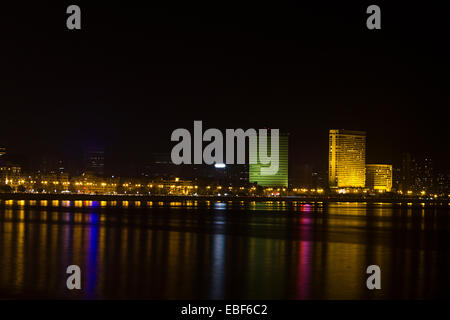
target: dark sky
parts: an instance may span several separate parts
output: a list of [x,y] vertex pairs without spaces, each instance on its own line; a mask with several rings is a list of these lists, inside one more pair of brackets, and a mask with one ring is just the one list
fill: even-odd
[[[448,8],[438,2],[417,4],[407,1],[392,3],[377,2],[382,9],[382,30],[368,31],[365,25],[367,6],[376,2],[356,2],[350,4],[321,2],[313,6],[290,1],[233,2],[229,1],[189,2],[163,2],[145,6],[143,1],[109,1],[93,5],[91,1],[37,1],[28,4],[22,3],[2,9],[1,28],[0,144],[6,145],[10,153],[33,159],[49,153],[76,156],[84,145],[106,145],[111,163],[147,159],[152,152],[171,152],[170,133],[179,126],[192,130],[193,120],[203,120],[205,128],[277,128],[291,133],[294,161],[326,165],[329,128],[358,129],[368,131],[368,161],[393,162],[403,150],[421,156],[430,155],[444,169],[448,163],[448,117],[444,114],[450,105],[449,90]],[[66,30],[66,7],[71,4],[79,4],[82,11],[82,31]]]

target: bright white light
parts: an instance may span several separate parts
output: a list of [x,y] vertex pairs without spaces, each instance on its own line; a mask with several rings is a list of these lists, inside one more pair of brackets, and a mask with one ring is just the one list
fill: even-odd
[[215,168],[224,168],[227,166],[223,163],[215,163]]

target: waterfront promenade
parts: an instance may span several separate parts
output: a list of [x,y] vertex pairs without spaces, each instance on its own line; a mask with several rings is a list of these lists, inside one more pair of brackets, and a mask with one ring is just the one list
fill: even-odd
[[375,196],[365,195],[314,195],[282,196],[273,197],[263,196],[220,196],[200,195],[196,196],[190,195],[132,195],[128,194],[118,195],[96,194],[67,194],[45,193],[0,193],[0,200],[37,200],[35,201],[45,200],[50,201],[54,200],[65,201],[148,201],[161,202],[184,201],[239,201],[252,202],[279,201],[292,202],[296,201],[309,202],[357,202],[376,203],[380,202],[387,203],[425,203],[443,205],[449,205],[449,198],[433,198],[393,195],[379,195]]

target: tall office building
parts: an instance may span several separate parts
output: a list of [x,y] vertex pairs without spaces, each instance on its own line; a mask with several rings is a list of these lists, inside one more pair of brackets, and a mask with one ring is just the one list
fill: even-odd
[[291,184],[296,187],[308,188],[312,188],[313,186],[313,169],[311,165],[303,163],[303,164],[296,163],[291,165],[290,170],[290,184]]
[[338,130],[329,130],[329,184],[330,188],[365,188],[365,165],[366,143],[366,133],[362,131]]
[[[288,187],[288,134],[279,134],[279,165],[278,172],[273,175],[261,175],[261,167],[269,167],[269,164],[265,165],[260,163],[258,155],[259,145],[259,138],[255,140],[256,146],[253,146],[254,150],[256,150],[255,154],[249,153],[249,159],[253,159],[257,164],[249,164],[249,183],[256,183],[263,187]],[[271,136],[272,135],[268,134],[267,139],[267,149],[270,153],[271,147]],[[252,142],[250,139],[250,147]]]
[[416,189],[416,180],[418,169],[418,164],[414,157],[413,157],[408,153],[402,153],[401,166],[399,183],[399,187],[405,194],[409,190],[420,191]]
[[90,148],[86,151],[85,158],[85,170],[88,172],[99,175],[103,175],[104,173],[104,149],[102,148]]
[[366,186],[372,190],[390,192],[392,188],[392,165],[382,164],[366,164]]
[[402,154],[402,164],[400,174],[399,184],[399,188],[404,192],[410,191],[417,192],[425,191],[429,192],[433,192],[436,186],[435,175],[433,167],[433,163],[430,158],[420,159],[416,159],[408,153],[404,153],[406,154]]
[[416,180],[416,184],[419,190],[424,190],[429,192],[433,192],[435,189],[435,180],[432,159],[428,158],[423,159],[419,164]]

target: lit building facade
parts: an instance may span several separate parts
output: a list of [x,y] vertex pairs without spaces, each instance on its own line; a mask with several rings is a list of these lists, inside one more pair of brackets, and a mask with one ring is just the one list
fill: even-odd
[[[249,183],[256,183],[260,186],[265,187],[288,187],[288,144],[289,140],[288,138],[288,134],[279,134],[279,165],[278,172],[273,175],[261,175],[261,167],[269,167],[269,164],[265,165],[260,163],[258,157],[258,152],[259,148],[258,139],[255,139],[256,146],[250,146],[250,150],[256,150],[255,154],[249,153],[249,159],[253,159],[256,164],[249,164]],[[268,134],[267,139],[267,150],[271,150],[271,141],[270,134]],[[251,139],[249,144],[251,145],[252,141]]]
[[366,164],[366,185],[369,189],[377,191],[386,192],[390,192],[392,188],[392,165],[384,164]]
[[21,177],[21,167],[13,165],[4,165],[0,166],[0,184],[6,184],[12,186],[14,186],[18,184]]
[[366,168],[365,164],[366,146],[366,133],[362,131],[340,130],[329,130],[329,184],[330,188],[365,188],[365,172]]

